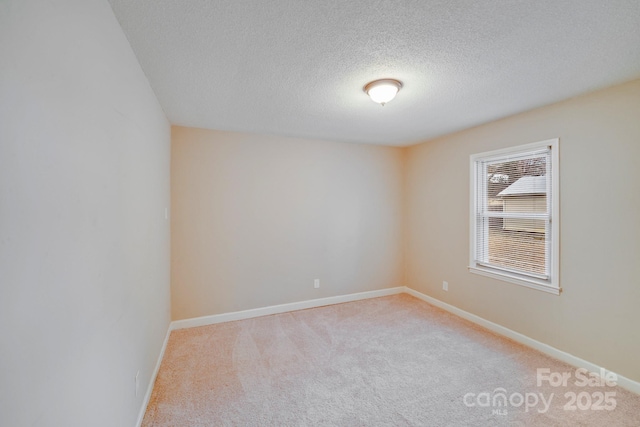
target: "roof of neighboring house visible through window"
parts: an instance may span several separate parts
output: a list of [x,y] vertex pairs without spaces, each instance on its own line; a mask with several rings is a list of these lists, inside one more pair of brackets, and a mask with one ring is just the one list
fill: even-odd
[[546,194],[546,175],[540,176],[523,176],[501,192],[496,195],[498,196],[516,196],[528,194]]

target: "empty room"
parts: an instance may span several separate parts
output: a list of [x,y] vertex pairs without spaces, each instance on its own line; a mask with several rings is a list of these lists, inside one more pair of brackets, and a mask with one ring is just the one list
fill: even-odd
[[0,0],[0,427],[291,426],[640,426],[640,3],[636,0],[447,1],[69,0]]

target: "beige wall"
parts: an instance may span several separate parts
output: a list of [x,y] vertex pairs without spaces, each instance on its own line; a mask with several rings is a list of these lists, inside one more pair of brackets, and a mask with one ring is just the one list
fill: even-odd
[[[0,426],[134,426],[170,320],[169,283],[169,222],[163,216],[169,201],[170,127],[107,1],[68,0],[58,1],[0,0],[0,338]],[[135,375],[140,370],[140,393],[135,396]]]
[[[407,284],[412,288],[640,382],[640,197],[640,80],[629,83],[515,116],[411,147],[407,155],[407,226],[410,231],[407,243]],[[469,156],[474,153],[548,139],[560,137],[561,280],[562,296],[556,296],[469,273],[467,269],[469,252]],[[442,290],[442,280],[449,281],[449,293]]]
[[[401,149],[393,148],[174,127],[172,131],[171,183],[172,197],[172,319],[182,319],[403,285],[402,218],[403,158]],[[314,278],[321,279],[321,288],[313,289]]]

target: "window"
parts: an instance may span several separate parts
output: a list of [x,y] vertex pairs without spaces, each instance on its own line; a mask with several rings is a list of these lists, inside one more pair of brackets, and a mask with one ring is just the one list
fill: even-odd
[[471,156],[471,168],[470,271],[476,273],[556,294],[560,294],[559,268],[558,138],[540,142]]

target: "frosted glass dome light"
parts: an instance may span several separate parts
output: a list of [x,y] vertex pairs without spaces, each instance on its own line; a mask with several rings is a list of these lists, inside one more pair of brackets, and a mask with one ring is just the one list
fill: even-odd
[[364,86],[364,90],[374,102],[381,104],[383,106],[394,98],[402,86],[401,82],[394,79],[380,79],[368,83]]

